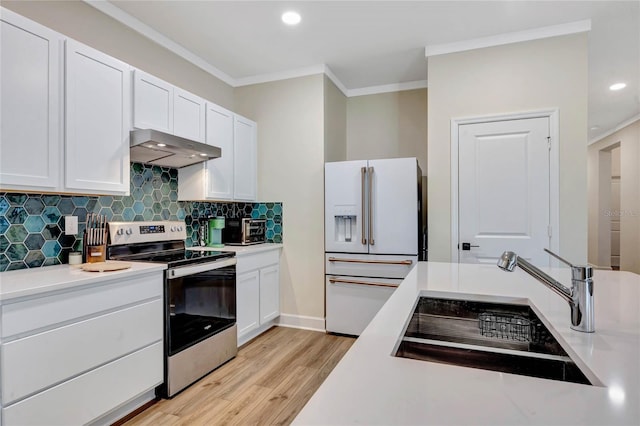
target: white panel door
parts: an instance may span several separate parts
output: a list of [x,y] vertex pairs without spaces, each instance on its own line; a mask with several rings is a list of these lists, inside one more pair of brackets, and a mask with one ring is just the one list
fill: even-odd
[[0,78],[1,125],[0,146],[0,187],[7,189],[40,189],[53,190],[60,186],[61,140],[61,128],[62,110],[60,94],[62,88],[61,55],[62,35],[3,8],[1,21]]
[[66,46],[66,144],[65,157],[66,175],[65,184],[68,189],[92,193],[128,193],[129,189],[130,74],[130,70],[127,64],[80,43],[68,39]]
[[[549,247],[550,203],[549,125],[548,117],[460,125],[459,137],[459,263],[494,263],[504,250],[513,251],[539,265],[549,264],[549,258],[542,248]],[[469,243],[470,249],[463,247],[463,243]]]
[[236,282],[236,307],[238,339],[244,334],[259,327],[259,310],[260,306],[259,301],[259,281],[260,277],[259,270],[245,273],[238,274]]
[[222,148],[221,157],[207,162],[207,197],[214,199],[229,200],[233,199],[234,193],[234,113],[215,104],[207,103],[206,116],[206,144]]
[[205,142],[205,118],[206,102],[202,98],[181,89],[175,87],[173,91],[173,133],[178,136],[201,142]]
[[257,127],[256,123],[241,116],[235,115],[234,120],[234,200],[253,201],[257,200]]
[[173,119],[174,113],[173,109],[174,105],[173,94],[174,87],[170,84],[149,74],[139,70],[135,70],[134,73],[133,127],[140,129],[153,129],[170,133],[173,133]]
[[325,163],[325,252],[368,253],[368,242],[366,224],[366,182],[367,176],[366,172],[368,163],[364,160]]
[[418,255],[418,181],[417,160],[413,158],[401,158],[399,159],[370,160],[368,169],[370,186],[369,215],[369,253],[376,254],[395,254]]
[[260,270],[260,324],[263,324],[279,316],[280,312],[279,271],[279,265],[274,265]]

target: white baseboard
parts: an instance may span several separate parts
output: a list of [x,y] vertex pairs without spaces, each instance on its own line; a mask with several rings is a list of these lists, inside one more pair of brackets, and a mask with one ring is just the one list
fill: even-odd
[[315,331],[319,331],[326,332],[325,319],[321,317],[315,317],[299,315],[285,314],[280,314],[279,318],[278,318],[276,323],[278,326],[302,329]]

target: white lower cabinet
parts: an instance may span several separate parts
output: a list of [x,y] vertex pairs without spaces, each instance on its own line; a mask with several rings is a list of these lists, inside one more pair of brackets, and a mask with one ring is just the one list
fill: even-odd
[[84,424],[94,421],[152,390],[163,381],[163,272],[159,271],[70,290],[47,296],[37,296],[3,303],[0,307],[3,321],[0,337],[0,385],[2,413],[2,425],[55,425]]
[[242,345],[268,329],[275,324],[275,319],[280,316],[279,264],[280,248],[255,254],[239,254],[237,258],[237,286],[236,297],[237,311],[238,345]]

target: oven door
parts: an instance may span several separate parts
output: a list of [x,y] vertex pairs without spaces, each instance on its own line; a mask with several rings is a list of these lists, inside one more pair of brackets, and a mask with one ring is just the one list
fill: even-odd
[[166,341],[167,355],[171,356],[233,326],[236,322],[236,258],[231,258],[204,264],[174,268],[167,270],[166,288]]

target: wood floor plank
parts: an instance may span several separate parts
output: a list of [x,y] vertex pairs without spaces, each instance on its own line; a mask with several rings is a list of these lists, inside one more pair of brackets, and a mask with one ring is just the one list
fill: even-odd
[[289,424],[356,340],[348,337],[331,335],[320,332],[280,327],[274,327],[242,347],[235,358],[169,400],[161,400],[124,424],[130,426],[162,425],[166,426],[231,425],[235,424],[252,425]]

